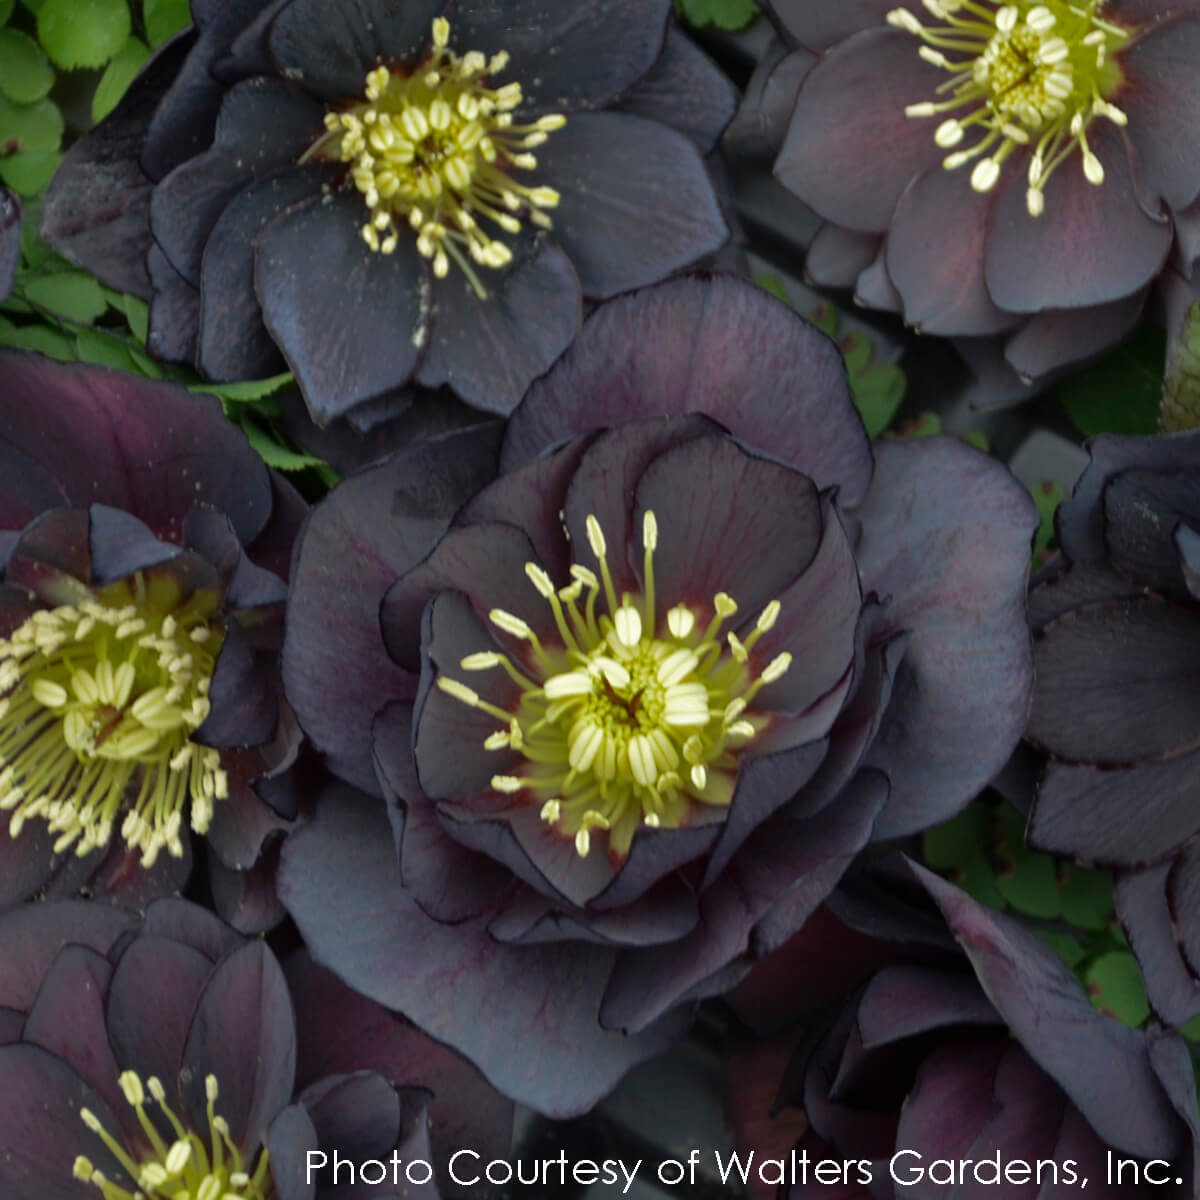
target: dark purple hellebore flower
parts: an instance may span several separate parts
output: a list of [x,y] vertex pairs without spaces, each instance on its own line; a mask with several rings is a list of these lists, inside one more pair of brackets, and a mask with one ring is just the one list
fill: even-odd
[[897,313],[922,332],[954,337],[971,365],[1013,395],[1067,365],[1098,354],[1121,339],[1134,325],[1178,235],[1178,256],[1188,271],[1197,255],[1196,217],[1200,183],[1200,4],[1197,0],[983,0],[982,4],[910,0],[769,0],[768,6],[792,53],[774,56],[752,90],[753,111],[742,114],[740,141],[783,140],[774,169],[778,179],[826,220],[809,250],[808,271],[822,285],[853,288],[861,304]]
[[0,187],[0,300],[4,299],[11,290],[21,251],[21,235],[23,207],[18,196],[7,188]]
[[599,299],[657,281],[719,249],[728,233],[702,160],[734,111],[734,89],[695,46],[669,25],[671,0],[582,0],[558,7],[539,0],[212,0],[196,1],[192,26],[150,60],[118,108],[70,151],[47,194],[44,236],[56,249],[106,282],[151,298],[150,346],[154,353],[225,381],[292,369],[320,426],[357,408],[375,422],[402,411],[413,390],[447,384],[472,405],[506,414],[578,332],[582,298]]
[[46,888],[64,895],[86,886],[137,901],[181,887],[192,865],[188,830],[207,834],[217,898],[229,897],[243,924],[269,924],[280,915],[272,893],[255,900],[233,874],[253,868],[268,838],[290,825],[298,800],[291,771],[301,738],[280,691],[277,664],[292,539],[305,507],[289,484],[271,474],[211,398],[102,368],[58,365],[36,355],[2,349],[0,363],[0,640],[0,904],[13,903]]
[[1027,496],[1000,465],[953,439],[871,446],[851,402],[837,348],[783,304],[732,276],[678,279],[601,306],[565,357],[530,392],[509,422],[494,483],[494,448],[471,434],[450,435],[350,477],[313,513],[299,546],[284,657],[285,686],[301,722],[335,773],[389,805],[333,791],[319,803],[314,825],[284,848],[280,892],[318,962],[467,1055],[503,1092],[553,1116],[584,1110],[686,1023],[692,1001],[722,992],[804,921],[867,840],[917,831],[957,811],[1001,764],[1024,724],[1031,681],[1023,593],[1034,514]]
[[[456,1083],[457,1093],[437,1099],[434,1122],[487,1146],[496,1143],[495,1116],[507,1116],[482,1081],[448,1069],[449,1054],[412,1029],[375,1024],[381,1070],[358,1069],[321,1045],[347,1015],[337,1007],[343,996],[326,988],[295,1011],[285,972],[263,940],[245,941],[206,909],[170,898],[151,903],[144,918],[114,907],[67,901],[24,906],[0,917],[0,1188],[7,1200],[128,1200],[130,1196],[262,1200],[362,1196],[344,1172],[336,1184],[331,1176],[335,1153],[356,1166],[374,1158],[389,1164],[392,1155],[432,1164],[428,1091],[386,1078],[393,1062]],[[436,1181],[417,1187],[400,1176],[399,1185],[371,1189],[372,1195],[437,1198]],[[303,1078],[297,1066],[316,1053],[333,1069],[320,1077]]]
[[1039,848],[1117,871],[1116,907],[1142,968],[1151,1005],[1162,1021],[1179,1026],[1200,1012],[1200,816],[1195,799],[1200,782],[1200,698],[1196,684],[1200,639],[1200,432],[1160,438],[1099,437],[1091,445],[1091,462],[1057,520],[1063,557],[1044,571],[1030,597],[1036,636],[1037,686],[1028,737],[1048,758],[1030,821],[1029,840]]
[[[1075,977],[1049,948],[1019,922],[981,906],[954,886],[914,865],[908,887],[847,903],[839,894],[819,934],[804,932],[753,971],[733,1005],[755,1028],[777,1029],[791,999],[793,1020],[802,1022],[789,1052],[781,1036],[774,1054],[732,1057],[730,1106],[743,1165],[753,1150],[755,1181],[785,1184],[768,1193],[799,1200],[997,1195],[1044,1200],[1071,1195],[1085,1183],[1107,1197],[1194,1196],[1200,1147],[1195,1080],[1186,1043],[1162,1029],[1134,1030],[1094,1010]],[[803,1106],[809,1128],[794,1146],[782,1147],[751,1102],[768,1078],[776,1084],[775,1110]],[[841,993],[835,1005],[813,1012],[810,982]],[[946,924],[934,925],[918,903],[922,893],[933,900]]]

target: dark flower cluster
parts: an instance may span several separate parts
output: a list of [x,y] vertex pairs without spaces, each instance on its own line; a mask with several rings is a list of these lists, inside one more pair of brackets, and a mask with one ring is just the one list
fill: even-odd
[[[342,779],[388,800],[387,807],[334,790],[284,852],[280,894],[315,955],[351,983],[466,1053],[500,1088],[547,1113],[576,1113],[604,1095],[626,1069],[680,1031],[695,1000],[723,992],[804,922],[864,844],[925,828],[957,812],[999,767],[1024,725],[1031,681],[1022,607],[1033,515],[1027,496],[986,456],[954,440],[869,445],[832,345],[766,293],[729,277],[667,283],[605,306],[512,416],[499,451],[499,478],[476,491],[495,468],[495,434],[456,434],[350,478],[317,508],[299,543],[284,655],[285,686],[302,725]],[[498,993],[505,1005],[484,1025],[474,1016]],[[383,503],[392,520],[371,523]]]
[[553,14],[540,0],[382,0],[229,1],[194,5],[195,24],[149,61],[115,112],[74,146],[47,195],[45,234],[51,245],[110,284],[151,298],[150,345],[155,354],[224,381],[294,371],[314,420],[322,425],[350,411],[364,425],[404,411],[414,388],[447,385],[474,405],[506,414],[575,336],[582,303],[653,282],[719,249],[729,234],[703,163],[736,103],[730,85],[684,35],[668,27],[671,0],[572,3]]

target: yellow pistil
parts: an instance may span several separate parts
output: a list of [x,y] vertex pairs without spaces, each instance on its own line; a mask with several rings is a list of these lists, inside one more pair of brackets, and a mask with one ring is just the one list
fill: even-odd
[[948,170],[974,162],[969,182],[978,193],[992,190],[1006,161],[1017,149],[1028,148],[1026,207],[1035,218],[1045,210],[1045,186],[1056,168],[1078,151],[1084,176],[1093,186],[1102,184],[1106,173],[1088,141],[1088,127],[1099,116],[1124,127],[1127,114],[1109,101],[1124,81],[1115,57],[1129,37],[1128,31],[1101,18],[1104,0],[1022,0],[1001,4],[991,0],[923,0],[924,6],[942,25],[925,27],[909,9],[898,8],[888,13],[888,22],[921,38],[920,58],[948,72],[950,77],[937,88],[940,99],[909,104],[904,111],[912,118],[942,117],[933,138],[939,147],[951,150],[976,131],[980,136],[968,149],[954,150],[943,161]]
[[688,604],[676,603],[659,622],[652,562],[660,531],[653,511],[643,515],[643,593],[616,597],[603,533],[594,515],[586,518],[587,539],[600,573],[578,564],[571,567],[572,583],[558,589],[536,563],[526,564],[526,576],[551,609],[562,646],[544,646],[526,622],[495,609],[489,618],[502,631],[531,645],[533,672],[490,650],[465,657],[459,667],[471,672],[502,668],[522,689],[517,711],[508,712],[449,675],[438,676],[438,687],[456,700],[494,716],[501,726],[484,741],[485,749],[518,751],[525,759],[515,773],[492,776],[492,789],[536,805],[543,821],[573,841],[578,855],[587,857],[598,832],[606,834],[610,853],[624,856],[639,825],[671,828],[684,824],[695,805],[727,807],[732,798],[739,752],[768,726],[769,716],[751,709],[758,690],[786,674],[792,656],[779,653],[757,673],[749,661],[757,641],[775,625],[781,608],[777,600],[767,605],[745,637],[720,629],[738,610],[735,600],[721,591],[712,600],[712,618],[705,624]]
[[[151,1077],[144,1083],[134,1071],[124,1071],[119,1078],[120,1087],[146,1136],[147,1148],[135,1154],[115,1138],[89,1109],[79,1111],[84,1125],[103,1142],[124,1171],[133,1190],[104,1176],[87,1157],[80,1155],[74,1160],[73,1177],[98,1187],[105,1200],[273,1200],[275,1192],[266,1148],[261,1149],[252,1171],[232,1139],[227,1121],[214,1111],[219,1092],[216,1078],[210,1075],[205,1079],[208,1129],[206,1138],[185,1127],[166,1101],[165,1090],[157,1078]],[[147,1112],[147,1092],[165,1119],[157,1128]],[[163,1135],[168,1125],[175,1136],[169,1143]]]
[[224,633],[214,621],[216,599],[200,589],[184,605],[170,576],[139,574],[107,587],[76,604],[35,612],[6,640],[0,640],[0,810],[12,810],[9,833],[16,838],[27,819],[46,819],[58,853],[73,845],[80,856],[107,845],[121,813],[120,833],[130,848],[142,850],[142,866],[150,867],[164,847],[176,858],[184,853],[179,834],[190,803],[190,827],[200,834],[207,830],[215,802],[229,792],[218,751],[189,740],[210,712],[209,685]]
[[487,294],[471,264],[501,269],[512,260],[510,247],[481,228],[484,219],[509,235],[521,232],[521,216],[546,229],[552,223],[543,210],[555,208],[560,197],[552,187],[520,185],[510,177],[511,170],[533,170],[538,163],[532,151],[566,123],[562,114],[547,114],[528,124],[514,124],[512,113],[523,101],[521,85],[515,81],[495,88],[489,80],[507,66],[508,54],[502,51],[488,59],[476,50],[460,56],[449,50],[450,23],[439,17],[432,22],[432,55],[410,75],[402,76],[381,65],[366,75],[365,102],[325,115],[326,132],[306,153],[301,161],[332,160],[350,164],[350,175],[370,211],[361,233],[368,247],[385,255],[394,252],[403,228],[411,229],[420,253],[431,261],[435,276],[446,277],[453,258],[481,299]]

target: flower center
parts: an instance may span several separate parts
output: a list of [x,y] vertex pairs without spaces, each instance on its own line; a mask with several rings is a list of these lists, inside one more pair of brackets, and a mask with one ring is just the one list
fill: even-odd
[[[262,1148],[252,1174],[230,1135],[228,1123],[214,1111],[219,1092],[215,1076],[206,1077],[208,1140],[187,1129],[168,1105],[162,1083],[152,1076],[144,1084],[134,1071],[124,1071],[119,1078],[120,1089],[135,1112],[148,1142],[144,1155],[136,1157],[102,1126],[97,1117],[88,1108],[81,1109],[80,1116],[87,1128],[98,1136],[122,1167],[137,1190],[132,1191],[106,1178],[84,1155],[76,1157],[73,1168],[74,1178],[97,1186],[106,1200],[270,1200],[275,1194],[267,1150]],[[161,1127],[173,1131],[175,1139],[169,1143],[146,1111],[146,1090],[166,1120]]]
[[502,51],[489,60],[475,50],[460,57],[446,48],[451,27],[443,17],[433,20],[433,47],[431,59],[406,78],[381,65],[366,75],[365,102],[325,116],[326,132],[301,160],[325,159],[350,163],[350,175],[371,214],[361,233],[369,248],[387,255],[394,252],[403,225],[415,231],[418,251],[432,263],[435,276],[446,277],[453,258],[481,298],[487,296],[471,264],[501,269],[512,260],[510,246],[488,234],[479,223],[483,218],[509,235],[521,232],[521,214],[540,227],[551,227],[544,210],[557,206],[560,197],[553,188],[524,186],[509,178],[511,169],[533,170],[538,162],[530,151],[545,142],[548,134],[563,127],[566,117],[548,113],[531,124],[514,125],[512,114],[524,98],[519,82],[493,89],[488,80],[507,66],[508,54]]
[[[677,827],[685,823],[693,805],[728,806],[733,795],[738,751],[764,730],[771,718],[750,708],[758,690],[786,674],[792,655],[780,653],[755,677],[748,658],[758,640],[776,624],[780,602],[768,603],[744,641],[731,631],[720,637],[721,625],[738,611],[736,602],[723,591],[712,597],[712,618],[702,627],[694,610],[682,603],[668,610],[662,630],[657,620],[653,564],[659,529],[653,512],[646,511],[643,522],[644,590],[640,597],[617,597],[606,557],[606,542],[596,517],[587,517],[587,537],[601,574],[577,564],[571,567],[572,582],[557,591],[547,574],[535,563],[526,563],[526,575],[551,608],[563,648],[546,648],[525,621],[499,609],[488,614],[496,628],[531,645],[534,664],[531,675],[495,651],[468,655],[459,665],[468,672],[502,667],[522,689],[517,711],[511,713],[485,700],[461,682],[441,674],[437,685],[453,698],[494,715],[503,725],[483,743],[488,750],[513,749],[525,758],[519,773],[492,776],[492,788],[505,795],[531,792],[545,822],[573,839],[579,856],[588,856],[593,830],[607,830],[610,852],[624,856],[639,825]],[[607,612],[597,613],[602,592]]]
[[970,148],[952,151],[943,162],[948,170],[975,161],[970,180],[975,191],[988,192],[998,180],[1005,160],[1019,147],[1032,147],[1028,169],[1027,210],[1036,218],[1045,210],[1045,185],[1056,168],[1078,150],[1085,178],[1095,186],[1104,183],[1105,169],[1089,145],[1087,131],[1094,118],[1103,117],[1121,127],[1127,123],[1126,113],[1108,101],[1124,81],[1114,57],[1128,38],[1128,32],[1098,16],[1105,0],[1046,0],[1045,4],[1026,0],[1000,5],[991,0],[922,0],[926,9],[945,24],[926,28],[907,8],[890,11],[887,22],[921,38],[920,57],[950,74],[937,90],[942,99],[911,104],[904,110],[910,118],[944,117],[934,135],[937,145],[948,150],[959,145],[970,132],[980,135]]
[[181,606],[176,585],[166,576],[147,577],[140,572],[130,580],[114,583],[83,603],[34,612],[7,640],[0,640],[0,810],[13,810],[9,834],[17,838],[26,819],[41,817],[57,835],[55,853],[75,843],[79,856],[108,844],[117,815],[125,811],[120,833],[131,849],[141,849],[143,867],[151,866],[164,846],[177,858],[184,852],[179,837],[184,807],[191,798],[190,826],[199,834],[207,831],[215,800],[227,796],[227,782],[218,751],[192,742],[189,737],[210,713],[209,685],[224,633],[213,621],[215,597],[201,589]]

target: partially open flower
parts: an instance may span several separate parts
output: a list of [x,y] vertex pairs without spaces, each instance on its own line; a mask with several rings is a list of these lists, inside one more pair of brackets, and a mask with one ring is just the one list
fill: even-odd
[[[285,483],[273,478],[212,400],[102,369],[62,366],[7,350],[0,357],[0,453],[6,465],[0,495],[0,809],[7,813],[0,849],[4,870],[3,900],[19,899],[49,885],[66,890],[90,884],[138,896],[180,885],[190,867],[189,833],[206,834],[225,868],[253,867],[266,837],[287,823],[252,790],[252,781],[288,768],[297,751],[299,736],[279,694],[274,667],[286,587],[280,576],[304,505]],[[295,815],[283,782],[265,785],[285,817]]]
[[154,56],[115,111],[71,150],[47,194],[45,236],[55,248],[108,282],[151,298],[150,347],[218,379],[256,377],[291,367],[318,425],[354,410],[365,420],[381,421],[409,404],[412,389],[449,386],[469,403],[505,414],[577,334],[583,297],[597,299],[659,280],[719,249],[728,233],[703,163],[734,107],[733,88],[685,37],[668,26],[670,0],[575,3],[551,14],[539,0],[507,2],[280,0],[268,5],[193,5],[196,25]]
[[[809,251],[809,272],[821,284],[852,287],[863,304],[896,312],[923,332],[957,337],[969,361],[1004,369],[1012,381],[1034,382],[1113,345],[1132,328],[1172,247],[1177,217],[1200,197],[1200,96],[1194,64],[1200,51],[1200,6],[1192,0],[1022,0],[969,3],[908,0],[898,6],[867,0],[839,5],[836,14],[809,0],[774,0],[769,6],[795,54],[772,69],[799,89],[775,169],[780,180],[826,220]],[[779,90],[756,90],[774,113],[784,98]]]
[[1028,738],[1048,758],[1031,818],[1030,839],[1039,848],[1117,871],[1116,907],[1143,970],[1149,1001],[1161,1020],[1180,1026],[1200,1012],[1200,854],[1197,850],[1200,706],[1194,677],[1200,639],[1200,433],[1185,433],[1163,438],[1099,438],[1091,445],[1092,461],[1057,520],[1064,557],[1045,569],[1030,597],[1036,634],[1037,685]]
[[[18,908],[0,918],[0,1005],[8,1019],[0,1029],[0,1188],[8,1200],[42,1200],[51,1195],[83,1200],[269,1200],[347,1195],[346,1167],[334,1182],[335,1154],[357,1171],[365,1160],[381,1160],[390,1176],[393,1151],[404,1165],[392,1195],[438,1196],[438,1188],[421,1164],[440,1170],[430,1150],[429,1092],[353,1065],[356,1029],[332,1053],[326,1043],[345,1015],[338,990],[317,979],[319,993],[295,1011],[284,971],[262,939],[245,941],[206,910],[176,899],[151,903],[144,917],[107,905],[60,901]],[[453,1083],[457,1091],[438,1096],[435,1121],[487,1146],[507,1137],[512,1115],[468,1069],[411,1028],[374,1020],[379,1065],[391,1074]],[[298,1077],[298,1065],[318,1057],[331,1069],[318,1077]],[[416,1165],[416,1178],[406,1183],[404,1166]],[[361,1020],[371,1017],[362,1001],[354,1014]]]
[[[1010,917],[988,910],[942,879],[913,866],[917,888],[838,898],[838,919],[827,915],[819,936],[801,935],[755,969],[734,1007],[753,1024],[768,1013],[767,1030],[789,1015],[802,1022],[774,1054],[734,1056],[730,1102],[743,1163],[753,1151],[752,1178],[786,1183],[774,1193],[791,1200],[983,1194],[1053,1196],[1091,1185],[1112,1196],[1194,1195],[1200,1149],[1195,1079],[1187,1046],[1179,1036],[1156,1028],[1135,1031],[1096,1011],[1069,970],[1039,938]],[[766,1109],[749,1103],[774,1087],[774,1111],[804,1108],[809,1128],[797,1145],[773,1146]],[[818,992],[839,985],[853,994],[821,1012],[811,1008],[810,979]],[[924,891],[938,906],[932,915],[919,902]]]
[[[837,348],[783,305],[746,283],[708,276],[667,283],[601,307],[572,349],[526,398],[507,426],[499,479],[477,491],[495,452],[471,434],[453,435],[350,478],[317,509],[300,546],[285,649],[285,684],[302,723],[342,778],[390,799],[399,863],[380,806],[336,792],[321,800],[314,825],[285,849],[280,891],[318,961],[468,1055],[503,1091],[550,1114],[579,1112],[687,1021],[690,1001],[724,991],[770,946],[799,926],[870,837],[906,834],[955,811],[985,782],[1023,725],[1030,681],[1022,596],[1033,515],[1027,498],[999,465],[952,440],[870,447],[851,404]],[[501,991],[505,1002],[484,1028],[476,1013]]]

